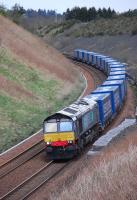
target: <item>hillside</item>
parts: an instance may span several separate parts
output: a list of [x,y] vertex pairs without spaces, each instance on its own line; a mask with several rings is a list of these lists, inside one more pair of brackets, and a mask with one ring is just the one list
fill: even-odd
[[[118,59],[122,62],[126,62],[129,66],[129,73],[137,79],[137,46],[136,48],[137,40],[137,16],[130,17],[118,16],[111,19],[99,19],[93,20],[89,22],[83,23],[79,21],[74,20],[68,21],[63,22],[65,23],[58,24],[54,24],[49,26],[45,26],[42,28],[37,30],[37,34],[43,38],[47,42],[62,52],[67,52],[72,53],[73,49],[78,48],[85,49],[97,52],[102,54],[111,56],[114,58]],[[137,95],[137,90],[135,87],[135,92]]]
[[56,48],[63,52],[71,52],[75,48],[80,48],[95,51],[106,54],[121,60],[121,61],[126,62],[131,65],[136,65],[137,61],[136,55],[137,51],[136,45],[137,43],[137,17],[128,17],[121,16],[110,19],[99,19],[93,20],[89,22],[83,23],[79,21],[73,20],[69,21],[65,21],[64,23],[49,25],[37,30],[37,34],[41,37],[47,42]]
[[132,35],[137,34],[137,18],[136,16],[130,17],[118,16],[116,17],[111,19],[107,19],[101,18],[97,19],[87,22],[81,22],[77,20],[72,20],[64,21],[63,23],[57,24],[48,25],[38,29],[37,30],[38,35],[45,38],[49,37],[60,37],[62,36],[79,38],[77,37],[89,37],[107,35],[111,36],[116,35],[128,34]]
[[1,16],[0,17],[0,114],[0,150],[1,152],[22,140],[36,131],[41,128],[41,125],[44,118],[51,113],[57,110],[76,99],[82,91],[84,86],[84,82],[80,74],[69,61],[62,56],[59,52],[46,44],[40,39],[16,25],[9,20]]

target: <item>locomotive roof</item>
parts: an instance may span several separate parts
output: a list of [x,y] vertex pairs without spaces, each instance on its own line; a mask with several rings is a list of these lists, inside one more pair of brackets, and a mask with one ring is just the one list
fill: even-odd
[[84,101],[83,99],[80,99],[69,106],[58,112],[60,114],[62,114],[66,116],[71,117],[74,121],[76,118],[77,117],[78,117],[87,112],[87,111],[92,109],[97,106],[97,103],[96,102],[92,100],[88,101]]

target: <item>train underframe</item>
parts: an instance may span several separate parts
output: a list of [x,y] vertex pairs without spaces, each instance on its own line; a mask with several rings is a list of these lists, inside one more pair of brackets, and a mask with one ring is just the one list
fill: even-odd
[[46,150],[47,156],[51,159],[55,160],[66,159],[70,159],[74,157],[78,154],[78,150],[77,145],[70,145],[72,146],[61,147],[63,146],[55,147],[51,147],[53,146],[47,147],[46,146]]

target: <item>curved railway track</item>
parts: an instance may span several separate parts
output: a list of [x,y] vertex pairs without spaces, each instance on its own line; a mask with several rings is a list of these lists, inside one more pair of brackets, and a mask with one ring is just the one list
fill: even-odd
[[99,85],[105,80],[107,76],[101,71],[97,68],[94,66],[93,68],[92,66],[85,63],[83,63],[80,61],[75,60],[74,57],[69,54],[65,54],[67,53],[63,54],[75,64],[89,72],[89,74],[91,74],[94,80],[94,87],[98,87],[98,85]]
[[88,65],[87,64],[72,60],[73,63],[84,69],[86,68],[87,71],[92,75],[94,82],[94,86],[95,88],[99,86],[99,84],[100,86],[102,82],[106,79],[106,75],[102,74],[104,73],[100,71],[101,70],[96,69],[91,66],[91,67]]
[[[55,163],[52,161],[49,163],[45,165],[45,161],[43,158],[44,166],[40,167],[35,173],[30,176],[24,179],[23,180],[23,181],[18,184],[14,184],[14,186],[9,188],[7,188],[6,192],[1,195],[0,199],[15,199],[13,200],[20,199],[25,199],[38,189],[43,185],[45,184],[56,175],[64,168],[68,165],[69,162],[65,163]],[[34,145],[29,148],[23,152],[14,157],[7,162],[0,166],[0,179],[1,177],[4,181],[5,176],[6,178],[11,175],[12,179],[8,181],[12,181],[14,179],[12,175],[16,173],[17,169],[19,172],[19,168],[27,162],[32,160],[40,154],[44,149],[44,144],[43,140],[40,140]],[[89,73],[94,81],[94,88],[96,87],[104,81],[105,77],[105,75],[100,71],[91,67],[90,67],[86,64],[82,63],[72,60],[72,62]],[[24,167],[24,171],[28,169]]]

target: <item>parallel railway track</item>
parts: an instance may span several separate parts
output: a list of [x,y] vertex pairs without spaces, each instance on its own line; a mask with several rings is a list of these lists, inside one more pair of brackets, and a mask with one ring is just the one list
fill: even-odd
[[14,188],[2,197],[1,198],[2,200],[6,199],[6,200],[10,199],[11,200],[22,200],[28,198],[33,193],[37,190],[44,184],[45,184],[63,169],[69,163],[55,163],[52,161],[51,161],[34,174],[25,180],[16,187]]
[[34,145],[30,148],[13,158],[6,163],[0,167],[0,178],[1,178],[10,173],[23,164],[28,161],[33,157],[40,153],[42,151],[43,151],[45,146],[43,141],[39,141],[38,143]]

